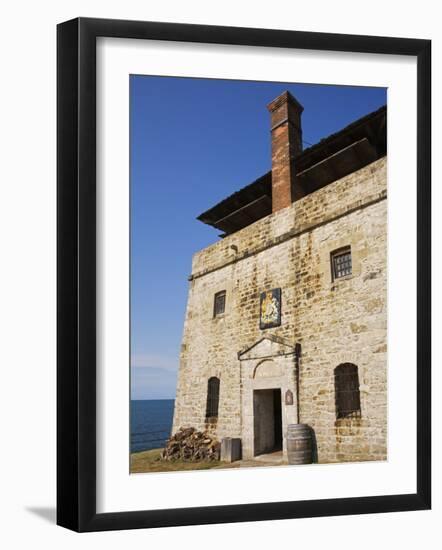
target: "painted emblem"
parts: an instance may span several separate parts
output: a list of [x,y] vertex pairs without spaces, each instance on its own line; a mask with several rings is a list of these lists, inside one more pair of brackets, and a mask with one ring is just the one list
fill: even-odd
[[281,289],[279,288],[261,293],[260,300],[260,328],[263,329],[275,327],[281,325]]

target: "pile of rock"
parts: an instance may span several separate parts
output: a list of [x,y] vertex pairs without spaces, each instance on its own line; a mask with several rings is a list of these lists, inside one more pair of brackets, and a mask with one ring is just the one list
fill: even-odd
[[196,461],[214,461],[220,459],[220,443],[206,432],[197,431],[195,428],[190,427],[188,428],[180,428],[168,441],[162,453],[162,459],[171,461],[175,460]]

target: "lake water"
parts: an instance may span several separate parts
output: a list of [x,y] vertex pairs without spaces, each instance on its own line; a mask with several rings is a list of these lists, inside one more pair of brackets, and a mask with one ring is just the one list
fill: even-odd
[[170,436],[172,427],[174,404],[174,400],[131,400],[130,408],[131,418],[131,452],[135,452],[153,449],[163,447],[166,441]]

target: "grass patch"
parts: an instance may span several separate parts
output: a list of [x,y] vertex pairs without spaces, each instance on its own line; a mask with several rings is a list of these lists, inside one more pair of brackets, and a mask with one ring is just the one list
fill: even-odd
[[232,466],[227,463],[219,461],[211,461],[189,462],[181,460],[169,461],[161,460],[160,456],[163,449],[159,448],[135,453],[131,453],[131,461],[130,472],[133,473],[158,472],[181,471],[186,470],[204,470],[223,467],[224,468]]

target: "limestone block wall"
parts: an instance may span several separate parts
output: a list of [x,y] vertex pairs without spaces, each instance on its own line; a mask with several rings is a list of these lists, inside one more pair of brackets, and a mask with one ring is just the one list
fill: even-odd
[[[199,430],[214,429],[219,437],[225,436],[240,437],[240,373],[237,367],[238,361],[237,353],[239,348],[236,311],[238,300],[238,292],[234,283],[235,279],[236,266],[230,266],[190,282],[188,302],[181,351],[176,400],[174,413],[173,432],[183,426],[193,426]],[[219,377],[220,381],[219,417],[216,427],[207,425],[205,421],[208,379],[213,376]],[[214,294],[222,290],[226,290],[226,305],[224,315],[213,318],[213,306]]]
[[[333,218],[344,215],[353,210],[378,199],[386,194],[386,156],[374,162],[358,171],[332,183],[317,191],[295,202],[290,206],[272,214],[213,244],[194,254],[192,264],[192,276],[199,276],[232,262],[237,262],[242,259],[276,244],[281,241]],[[238,250],[237,254],[232,246],[233,244]]]
[[[276,336],[293,345],[298,342],[302,348],[300,364],[299,397],[300,421],[311,425],[316,433],[319,462],[382,459],[386,457],[386,351],[386,272],[386,225],[387,221],[386,180],[386,157],[309,195],[195,254],[193,260],[181,353],[173,429],[188,425],[204,429],[208,379],[212,376],[220,377],[220,398],[218,424],[211,427],[219,437],[227,436],[251,438],[252,434],[244,432],[241,405],[243,383],[238,352],[252,345],[266,335]],[[334,381],[334,368],[345,361],[358,365],[361,401],[361,419],[336,419]],[[259,328],[259,298],[261,291],[282,288],[282,326],[264,330]],[[351,245],[353,271],[350,277],[332,282],[329,254],[340,247]],[[226,290],[226,312],[220,317],[213,318],[214,293]]]
[[[255,343],[267,332],[283,337],[294,345],[294,287],[286,284],[292,277],[293,245],[288,241],[270,249],[264,254],[257,254],[191,280],[182,345],[173,430],[185,425],[191,425],[201,429],[205,427],[204,419],[207,393],[207,381],[210,376],[218,376],[220,380],[220,399],[217,432],[219,436],[241,437],[240,387],[241,383],[238,352]],[[283,288],[282,313],[282,322],[280,327],[263,331],[259,329],[259,300],[261,291],[279,287]],[[226,289],[226,311],[222,317],[213,318],[213,301],[215,293]]]
[[[316,433],[319,460],[323,462],[351,460],[373,460],[386,458],[387,372],[387,313],[386,240],[387,204],[384,200],[303,235],[297,240],[295,299],[297,312],[294,327],[295,339],[303,346],[300,364],[300,421],[311,425]],[[361,406],[361,419],[336,419],[334,377],[334,369],[341,363],[352,363],[358,366]],[[330,252],[344,245],[351,245],[353,265],[352,276],[332,282],[330,264]]]

